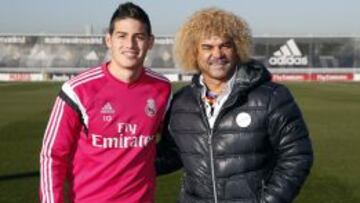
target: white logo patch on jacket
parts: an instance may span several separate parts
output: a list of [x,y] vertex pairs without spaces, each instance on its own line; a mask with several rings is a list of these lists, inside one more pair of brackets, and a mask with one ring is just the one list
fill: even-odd
[[251,123],[251,117],[249,113],[244,112],[240,112],[236,117],[236,122],[239,127],[243,128],[248,127]]

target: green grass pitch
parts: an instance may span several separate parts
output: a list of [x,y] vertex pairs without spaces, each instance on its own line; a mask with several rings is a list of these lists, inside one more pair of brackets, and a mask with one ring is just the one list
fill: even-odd
[[[288,83],[287,85],[291,90],[302,110],[310,130],[315,152],[315,161],[311,174],[295,203],[341,203],[346,202],[351,203],[360,202],[360,83]],[[0,195],[0,202],[8,203],[31,202],[38,202],[39,168],[39,154],[43,135],[53,102],[60,88],[60,83],[0,83]],[[175,202],[179,187],[181,172],[157,178],[157,191],[156,202],[163,203]],[[178,88],[179,84],[175,84],[174,89]]]

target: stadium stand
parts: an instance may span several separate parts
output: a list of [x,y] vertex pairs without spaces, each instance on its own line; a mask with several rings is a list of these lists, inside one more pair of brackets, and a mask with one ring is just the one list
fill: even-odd
[[[32,35],[10,34],[0,34],[0,81],[18,81],[29,80],[33,81],[54,80],[66,80],[87,67],[95,66],[109,59],[103,35]],[[267,65],[274,76],[273,80],[328,81],[352,81],[360,79],[360,37],[314,37],[280,36],[282,37],[268,36],[264,37],[258,36],[253,39],[254,44],[253,49],[254,57]],[[156,38],[154,47],[146,58],[145,64],[155,70],[164,74],[173,81],[190,79],[189,74],[181,72],[174,61],[172,51],[173,37],[161,36]]]

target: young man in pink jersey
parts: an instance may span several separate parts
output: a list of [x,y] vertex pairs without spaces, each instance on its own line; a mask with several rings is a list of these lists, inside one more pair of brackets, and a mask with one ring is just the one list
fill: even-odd
[[[108,62],[97,67],[91,68],[68,81],[64,84],[55,102],[45,133],[40,158],[41,167],[40,196],[42,203],[62,203],[68,198],[70,202],[81,203],[141,203],[154,202],[155,182],[154,162],[156,145],[155,135],[162,122],[171,91],[171,86],[168,80],[162,76],[142,66],[147,52],[153,45],[154,40],[149,19],[146,13],[139,7],[131,3],[125,3],[120,5],[111,18],[109,31],[106,36],[106,43],[111,52],[112,59]],[[68,195],[64,197],[64,186],[67,181]]]

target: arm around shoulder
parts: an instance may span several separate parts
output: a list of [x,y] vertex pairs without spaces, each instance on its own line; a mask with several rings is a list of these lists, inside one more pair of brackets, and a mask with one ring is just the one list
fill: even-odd
[[170,114],[171,110],[169,110],[166,115],[165,118],[165,123],[161,134],[161,138],[156,147],[157,147],[157,153],[155,165],[156,169],[157,175],[162,175],[170,173],[182,168],[182,164],[179,152],[179,150],[176,144],[173,139],[169,129],[169,120],[171,119],[171,115]]

